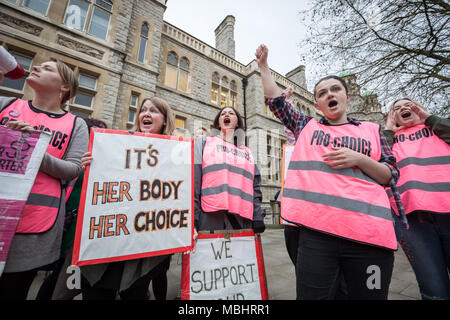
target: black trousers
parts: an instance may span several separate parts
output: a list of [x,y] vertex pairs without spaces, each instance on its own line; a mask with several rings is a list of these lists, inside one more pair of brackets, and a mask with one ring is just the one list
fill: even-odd
[[0,300],[26,300],[28,293],[30,287],[39,269],[34,269],[27,271],[21,272],[3,273],[0,278]]
[[343,277],[347,288],[348,300],[387,300],[390,282],[393,269],[394,255],[392,250],[359,243],[305,228],[301,228],[299,235],[298,257],[296,270],[297,282],[297,299],[304,300],[336,299],[336,295]]
[[82,277],[81,281],[83,300],[114,300],[119,293],[121,300],[149,300],[148,290],[151,281],[153,281],[152,286],[156,300],[165,300],[167,293],[167,278],[166,274],[169,268],[171,257],[169,257],[150,271],[149,273],[135,281],[129,288],[119,292],[121,277],[122,279],[123,267],[123,262],[118,262],[110,263],[107,269],[99,282],[91,286],[86,278]]

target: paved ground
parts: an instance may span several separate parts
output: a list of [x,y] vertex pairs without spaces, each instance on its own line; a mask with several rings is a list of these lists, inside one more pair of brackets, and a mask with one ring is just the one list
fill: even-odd
[[[273,300],[295,300],[295,278],[294,267],[290,260],[285,247],[283,229],[267,229],[262,235],[262,242],[268,285],[269,298]],[[400,248],[395,255],[394,269],[389,292],[389,300],[419,300],[420,296],[417,283],[413,272],[402,250]],[[168,299],[174,299],[179,297],[179,293],[181,273],[181,254],[176,254],[172,257],[171,266],[168,272]],[[27,298],[33,300],[38,289],[45,273],[39,273],[34,282]],[[77,295],[76,300],[82,297]]]

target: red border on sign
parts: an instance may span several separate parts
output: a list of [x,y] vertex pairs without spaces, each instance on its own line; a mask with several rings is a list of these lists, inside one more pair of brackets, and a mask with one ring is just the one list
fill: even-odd
[[193,139],[189,138],[167,136],[163,135],[129,131],[94,128],[90,134],[88,152],[92,152],[93,144],[95,133],[103,133],[125,135],[135,135],[170,140],[190,142],[191,144],[191,182],[192,180],[191,190],[191,245],[189,246],[175,248],[164,250],[127,255],[106,258],[86,260],[81,261],[79,260],[82,229],[84,217],[86,195],[90,170],[90,166],[87,167],[84,173],[84,177],[81,194],[79,208],[73,252],[72,260],[72,264],[79,266],[112,262],[136,259],[162,255],[166,255],[174,253],[190,251],[194,245],[193,239],[194,231],[194,177],[193,173],[194,169],[194,144]]
[[[268,292],[264,261],[260,234],[255,234],[253,230],[243,232],[230,234],[230,237],[254,237],[255,241],[256,256],[257,260],[261,295],[261,300],[268,300]],[[182,260],[181,283],[181,300],[190,300],[190,252],[182,255]],[[211,239],[224,238],[224,233],[215,233],[213,234],[198,234],[198,239]]]

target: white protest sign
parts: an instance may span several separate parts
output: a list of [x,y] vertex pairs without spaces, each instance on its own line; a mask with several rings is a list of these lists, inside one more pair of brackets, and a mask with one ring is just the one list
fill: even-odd
[[30,132],[11,129],[4,126],[0,126],[0,184],[3,188],[0,188],[0,277],[3,272],[10,246],[22,213],[40,167],[43,158],[51,138],[50,133],[34,131]]
[[182,278],[181,299],[186,300],[268,300],[267,286],[260,235],[255,236],[252,230],[240,233],[234,234],[227,241],[222,234],[211,234],[205,235],[199,234],[194,252],[183,255]]
[[193,144],[191,139],[169,137],[165,136],[103,129],[95,129],[90,139],[90,148],[94,160],[85,172],[72,261],[73,265],[83,265],[133,259],[191,250],[193,233]]

